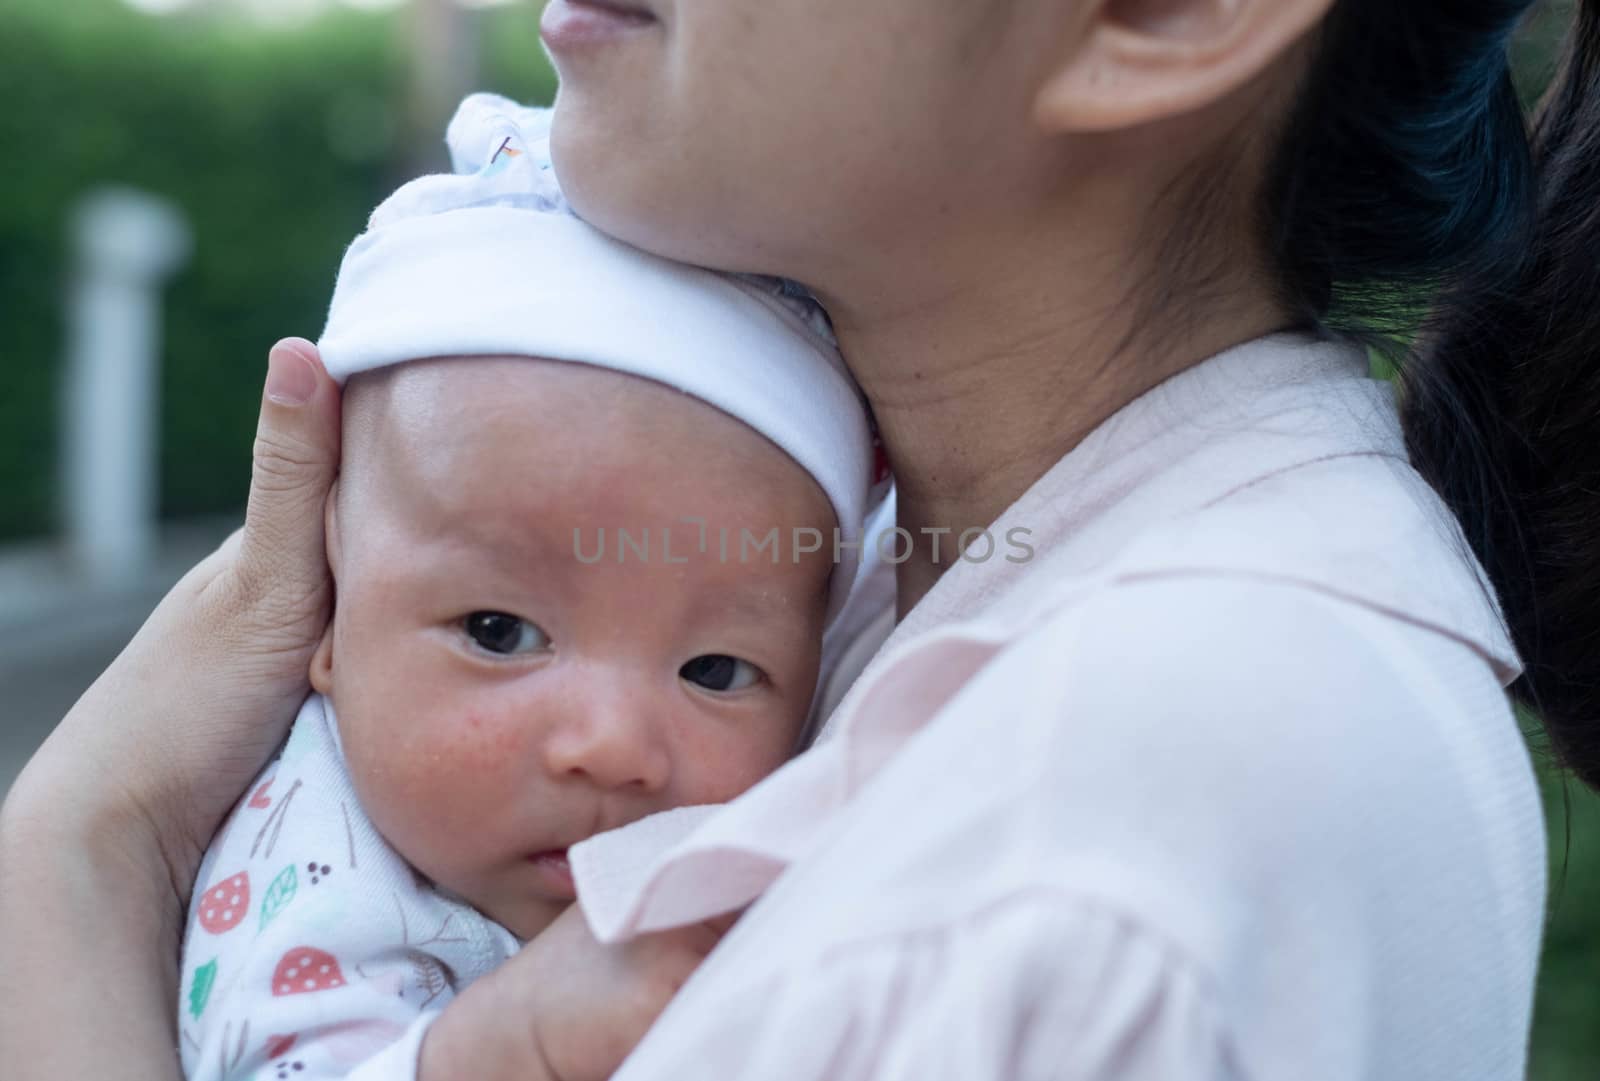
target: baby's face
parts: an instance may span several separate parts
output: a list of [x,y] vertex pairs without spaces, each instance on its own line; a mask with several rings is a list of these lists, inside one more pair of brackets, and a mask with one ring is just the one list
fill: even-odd
[[[831,538],[832,506],[809,475],[761,436],[702,402],[650,382],[590,367],[516,358],[418,362],[355,381],[346,397],[346,462],[329,517],[330,555],[337,583],[336,619],[313,664],[313,684],[333,699],[347,760],[363,806],[386,839],[422,873],[526,939],[539,932],[574,897],[564,851],[584,838],[668,807],[729,800],[782,763],[800,732],[816,682],[831,546],[794,561],[793,529],[811,527]],[[776,526],[782,547],[739,556],[740,528],[760,540]],[[681,518],[707,519],[707,554],[698,552],[699,529]],[[662,528],[671,526],[671,563],[662,550]],[[718,556],[721,526],[728,526],[728,557]],[[618,530],[635,541],[619,561]],[[648,555],[636,547],[649,528]]]

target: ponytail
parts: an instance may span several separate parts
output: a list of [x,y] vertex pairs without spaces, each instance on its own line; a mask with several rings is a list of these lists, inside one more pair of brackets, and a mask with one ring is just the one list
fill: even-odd
[[1530,133],[1511,79],[1508,41],[1532,0],[1339,0],[1320,33],[1315,60],[1269,176],[1267,229],[1289,306],[1305,323],[1360,340],[1387,353],[1399,368],[1403,419],[1411,460],[1461,521],[1468,543],[1491,577],[1525,668],[1512,694],[1540,715],[1557,758],[1591,786],[1600,787],[1600,0],[1578,0],[1576,24],[1557,79],[1536,110]]
[[1461,519],[1475,551],[1496,585],[1525,670],[1512,692],[1539,715],[1557,759],[1592,787],[1600,787],[1600,0],[1579,0],[1577,18],[1559,73],[1535,112],[1531,143],[1534,167],[1533,219],[1517,256],[1465,279],[1447,292],[1436,309],[1418,356],[1404,369],[1404,417],[1412,460]]

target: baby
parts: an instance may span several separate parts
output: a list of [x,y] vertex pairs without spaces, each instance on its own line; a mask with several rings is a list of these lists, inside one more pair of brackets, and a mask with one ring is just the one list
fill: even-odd
[[506,960],[575,900],[568,850],[594,834],[660,811],[729,800],[779,766],[807,739],[825,631],[848,597],[873,479],[870,424],[818,312],[777,283],[678,266],[609,240],[568,213],[547,161],[547,114],[480,94],[464,102],[448,134],[457,174],[418,179],[385,201],[345,257],[321,348],[330,373],[346,382],[344,466],[325,518],[337,611],[311,665],[313,688],[284,747],[231,814],[202,863],[186,928],[179,1008],[180,1053],[189,1078],[412,1078],[425,1029],[465,986]]

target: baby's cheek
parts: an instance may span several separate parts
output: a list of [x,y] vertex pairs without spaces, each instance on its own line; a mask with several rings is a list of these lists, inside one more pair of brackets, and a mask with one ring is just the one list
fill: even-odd
[[781,735],[775,732],[758,739],[746,739],[735,742],[708,743],[682,759],[692,770],[686,789],[680,796],[680,801],[690,804],[728,802],[780,767],[787,759],[795,736],[785,731]]
[[438,876],[442,869],[434,864],[471,856],[463,847],[463,829],[473,829],[467,836],[481,835],[485,822],[494,822],[493,810],[506,811],[510,792],[516,791],[516,771],[520,756],[515,732],[473,713],[435,717],[384,737],[363,741],[362,748],[350,748],[351,767],[365,808],[392,845],[418,866]]
[[469,770],[485,770],[515,768],[525,759],[526,726],[511,719],[479,711],[468,710],[462,713],[451,727],[451,742],[456,760]]

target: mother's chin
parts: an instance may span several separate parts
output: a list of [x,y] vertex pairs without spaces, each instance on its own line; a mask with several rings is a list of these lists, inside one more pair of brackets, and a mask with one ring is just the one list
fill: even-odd
[[[1064,3],[1030,0],[1028,19],[1012,11],[1012,0],[704,0],[551,0],[544,31],[560,80],[552,132],[552,153],[564,192],[579,214],[606,232],[662,256],[728,271],[781,275],[836,295],[874,294],[885,282],[919,270],[951,230],[966,230],[984,202],[1014,201],[1015,182],[997,183],[996,172],[1017,171],[1020,157],[1040,155],[1030,107],[1033,80],[1059,49],[1039,23],[1070,23]],[[1000,47],[1014,40],[1020,57]]]
[[678,130],[670,78],[671,48],[666,25],[637,0],[608,0],[551,0],[542,17],[541,34],[560,79],[551,134],[551,152],[565,196],[580,215],[603,231],[656,254],[705,265],[720,265],[703,240],[713,217],[697,195],[707,187],[704,165],[692,144],[695,133]]
[[[677,133],[670,114],[649,101],[618,100],[602,88],[589,87],[587,76],[564,82],[557,98],[550,148],[564,194],[578,215],[607,234],[665,258],[726,271],[783,274],[787,271],[768,237],[774,224],[771,214],[750,206],[750,191],[735,193]],[[624,94],[648,99],[635,86]]]

